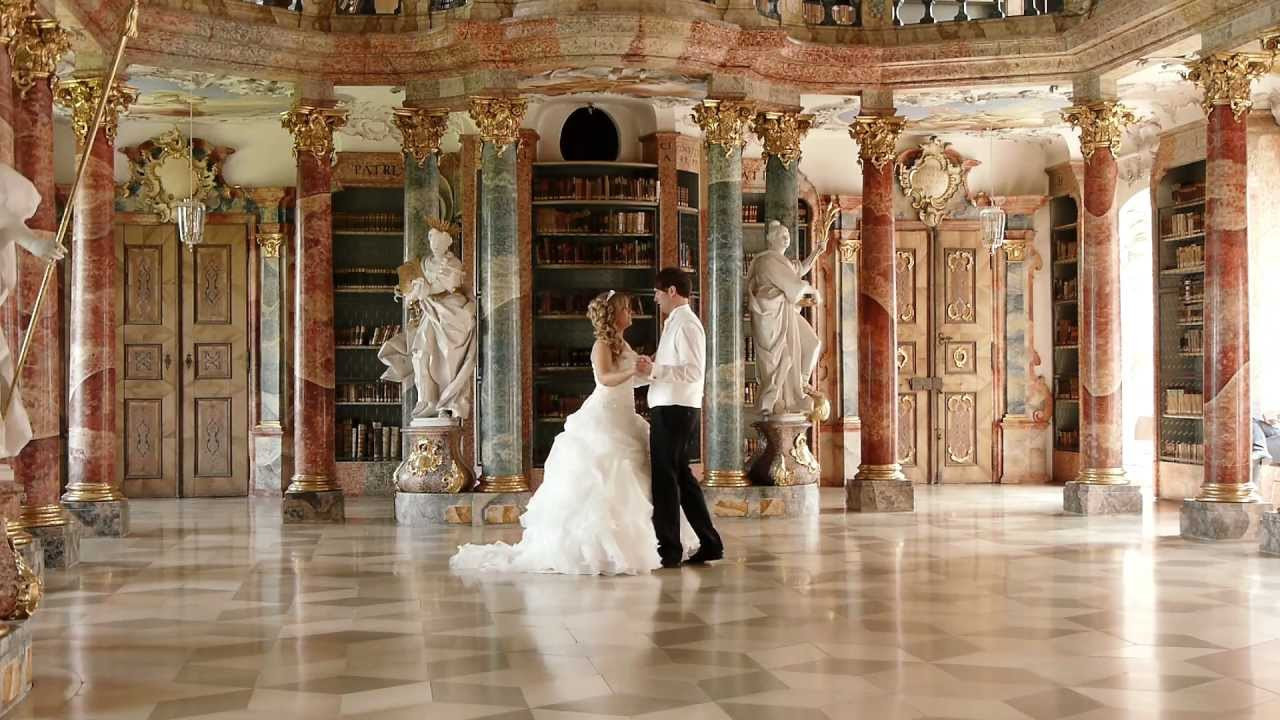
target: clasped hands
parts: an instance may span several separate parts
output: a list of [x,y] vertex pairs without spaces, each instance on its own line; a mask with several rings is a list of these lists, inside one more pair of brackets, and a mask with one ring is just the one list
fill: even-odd
[[654,363],[652,357],[645,355],[638,355],[636,359],[635,368],[636,375],[642,377],[646,378],[650,376],[654,367]]

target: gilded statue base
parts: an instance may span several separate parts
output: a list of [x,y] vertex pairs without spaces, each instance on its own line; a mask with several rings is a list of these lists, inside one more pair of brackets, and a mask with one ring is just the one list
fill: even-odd
[[399,493],[462,493],[471,490],[475,481],[468,464],[462,461],[460,449],[461,423],[450,418],[433,420],[414,420],[410,427],[403,429],[403,455],[405,459],[394,471],[394,483]]
[[1209,542],[1224,541],[1256,541],[1260,539],[1264,515],[1272,512],[1273,506],[1269,503],[1255,502],[1245,503],[1212,502],[1196,499],[1189,499],[1184,501],[1180,511],[1180,534],[1183,539]]
[[23,701],[32,687],[33,672],[32,661],[32,632],[25,622],[0,622],[0,678],[3,678],[3,691],[0,695],[0,716],[6,716],[9,711]]
[[819,480],[820,468],[808,445],[807,433],[812,424],[802,415],[780,415],[753,424],[763,441],[759,454],[749,462],[747,477],[753,486],[790,486],[816,484]]
[[395,499],[395,517],[397,524],[415,527],[468,526],[518,526],[520,518],[532,497],[532,492],[494,493],[466,492],[456,493],[397,492]]
[[1075,515],[1140,514],[1143,510],[1143,499],[1140,487],[1126,484],[1101,484],[1078,481],[1068,481],[1063,488],[1063,507],[1065,513]]
[[129,506],[128,500],[82,501],[69,500],[65,495],[61,505],[80,523],[83,534],[93,537],[123,537],[128,535],[130,523]]
[[1260,534],[1261,540],[1260,549],[1263,554],[1280,556],[1280,512],[1270,511],[1262,514],[1260,526]]
[[284,524],[345,523],[345,500],[342,490],[311,491],[287,492],[282,498],[282,519]]
[[806,518],[816,520],[820,510],[820,498],[819,487],[815,482],[803,485],[732,487],[704,487],[703,492],[709,509],[715,517],[755,519],[784,518]]
[[914,512],[914,486],[902,473],[899,465],[871,465],[863,464],[859,469],[855,477],[846,483],[846,510],[853,512]]

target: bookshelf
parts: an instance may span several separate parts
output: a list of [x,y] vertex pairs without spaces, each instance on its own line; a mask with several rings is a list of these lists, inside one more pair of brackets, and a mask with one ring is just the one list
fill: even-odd
[[[534,466],[541,468],[566,417],[577,409],[595,387],[589,359],[594,337],[585,309],[593,297],[606,290],[629,291],[633,297],[633,324],[627,333],[627,341],[640,353],[655,352],[658,326],[651,285],[659,262],[657,165],[642,163],[589,162],[546,162],[534,164],[532,185],[533,271],[533,347],[534,389],[532,458]],[[696,233],[696,174],[690,196]],[[637,390],[637,410],[646,413],[643,390]],[[694,246],[689,259],[696,262],[698,248]]]
[[402,188],[351,187],[333,195],[335,366],[335,452],[338,463],[398,462],[401,454],[400,432],[402,409],[399,384],[379,380],[385,368],[376,355],[383,341],[400,330],[402,306],[393,298],[397,279],[396,270],[404,257]]
[[1079,350],[1080,309],[1079,302],[1079,266],[1080,216],[1076,198],[1067,195],[1052,198],[1050,206],[1051,240],[1051,266],[1054,394],[1053,411],[1054,482],[1072,481],[1078,466],[1080,409]]
[[1159,462],[1202,466],[1204,445],[1202,380],[1203,376],[1205,163],[1201,161],[1173,168],[1160,181],[1156,189],[1156,248],[1153,254],[1155,279],[1156,409],[1158,414],[1156,448]]

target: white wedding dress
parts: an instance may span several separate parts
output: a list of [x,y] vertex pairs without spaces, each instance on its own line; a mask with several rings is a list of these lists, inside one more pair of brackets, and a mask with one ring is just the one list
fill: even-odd
[[[601,384],[597,374],[595,389],[578,411],[567,417],[564,431],[556,437],[545,465],[544,479],[521,518],[524,534],[517,544],[462,545],[450,561],[451,569],[465,571],[520,572],[617,575],[646,573],[661,566],[652,518],[648,423],[635,412],[633,380],[611,387]],[[696,550],[699,542],[682,513],[681,532],[686,558]],[[637,355],[629,351],[619,360],[633,367]]]

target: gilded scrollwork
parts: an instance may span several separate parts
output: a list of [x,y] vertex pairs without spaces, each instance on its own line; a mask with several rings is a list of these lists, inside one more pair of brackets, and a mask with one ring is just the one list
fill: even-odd
[[30,0],[0,0],[0,46],[7,46],[21,30],[21,26],[25,19],[31,16],[34,12],[34,3]]
[[741,149],[747,143],[749,130],[756,113],[754,105],[742,101],[707,99],[693,108],[692,117],[703,133],[706,144],[721,146],[728,157],[735,150]]
[[271,233],[259,233],[257,237],[257,241],[264,258],[278,258],[280,255],[280,249],[283,243],[283,234],[276,232]]
[[8,549],[13,555],[17,572],[17,594],[15,606],[8,616],[2,619],[13,621],[30,619],[37,609],[43,596],[43,585],[41,579],[26,563],[21,553],[13,547],[12,541],[8,541]]
[[404,153],[421,166],[430,155],[438,155],[441,151],[441,143],[448,129],[449,111],[443,108],[426,108],[405,107],[393,109],[392,121],[402,134],[402,146]]
[[946,206],[963,184],[964,168],[947,154],[947,144],[935,136],[920,146],[920,153],[911,164],[898,165],[898,179],[903,192],[907,196],[922,222],[931,227],[936,227],[944,216]]
[[869,163],[878,170],[896,159],[896,144],[906,122],[904,117],[883,115],[858,115],[849,129],[850,134],[859,146],[859,163]]
[[299,105],[281,114],[281,125],[291,133],[294,139],[294,154],[311,153],[318,161],[327,162],[332,158],[334,131],[346,125],[347,113],[346,109],[335,107],[320,107]]
[[1118,154],[1123,134],[1126,128],[1137,120],[1136,116],[1121,103],[1113,101],[1099,101],[1070,107],[1061,113],[1064,121],[1078,129],[1080,133],[1082,155],[1087,161],[1097,150],[1108,149],[1114,154]]
[[473,97],[470,101],[470,115],[478,130],[483,142],[493,144],[500,155],[506,152],[506,149],[518,143],[520,126],[527,108],[527,100],[516,97]]
[[754,120],[754,132],[762,141],[764,155],[776,157],[784,166],[789,168],[800,159],[802,142],[812,125],[814,116],[795,112],[770,112],[759,113]]
[[1200,86],[1205,94],[1201,105],[1208,115],[1216,105],[1229,105],[1236,119],[1240,120],[1252,107],[1251,92],[1253,82],[1268,73],[1274,64],[1275,55],[1261,55],[1253,53],[1216,53],[1187,62],[1186,78]]
[[70,35],[55,20],[31,16],[25,19],[10,44],[9,50],[13,63],[13,83],[23,98],[39,82],[48,83],[52,88],[59,59],[70,50]]
[[799,465],[816,474],[820,472],[819,464],[808,446],[805,434],[801,433],[796,437],[790,452],[791,458]]
[[[60,81],[55,90],[55,100],[71,112],[72,126],[79,145],[83,146],[93,121],[99,99],[102,95],[104,78],[98,77],[86,77]],[[114,142],[118,127],[120,114],[124,113],[138,99],[138,91],[118,81],[111,86],[101,128],[110,142]]]
[[172,222],[176,204],[189,196],[205,202],[205,197],[217,193],[221,170],[222,153],[211,152],[204,142],[197,144],[181,134],[176,127],[147,142],[141,152],[125,152],[131,164],[131,182],[125,189],[132,195],[136,195],[148,211],[156,213],[161,222]]
[[896,281],[897,303],[899,310],[898,320],[904,322],[914,322],[916,316],[915,299],[915,255],[913,251],[905,250],[896,250]]

